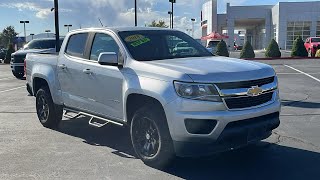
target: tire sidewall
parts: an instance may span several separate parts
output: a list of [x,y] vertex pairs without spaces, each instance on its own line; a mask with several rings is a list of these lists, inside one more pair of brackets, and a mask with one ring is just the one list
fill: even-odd
[[[132,120],[130,127],[131,141],[134,149],[138,157],[139,158],[146,164],[155,167],[160,167],[165,166],[170,163],[170,162],[175,156],[174,154],[172,141],[166,119],[164,113],[159,111],[157,108],[144,107],[137,111],[133,117]],[[134,123],[136,123],[140,118],[144,118],[144,117],[148,118],[154,125],[158,132],[159,138],[159,148],[156,154],[152,157],[147,157],[141,156],[138,150],[137,151],[137,146],[135,143],[133,135],[134,135],[133,129]]]
[[48,115],[46,120],[45,121],[41,121],[38,113],[38,108],[37,111],[37,115],[41,124],[45,127],[50,128],[56,128],[59,124],[62,118],[62,110],[58,108],[54,107],[56,106],[53,102],[50,92],[49,88],[47,87],[42,87],[37,91],[36,98],[36,104],[38,101],[39,96],[43,96],[45,99],[49,108],[49,115]]

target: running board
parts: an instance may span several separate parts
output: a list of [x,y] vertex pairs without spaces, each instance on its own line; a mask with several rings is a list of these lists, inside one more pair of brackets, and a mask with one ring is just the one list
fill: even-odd
[[[108,124],[111,123],[116,125],[123,126],[124,124],[111,120],[97,116],[87,113],[79,111],[71,110],[73,109],[64,108],[64,117],[71,119],[74,119],[79,117],[82,116],[90,117],[89,124],[90,125],[99,128],[103,127]],[[69,115],[68,116],[68,112],[71,112],[77,114],[73,116]],[[101,122],[98,122],[99,121]]]

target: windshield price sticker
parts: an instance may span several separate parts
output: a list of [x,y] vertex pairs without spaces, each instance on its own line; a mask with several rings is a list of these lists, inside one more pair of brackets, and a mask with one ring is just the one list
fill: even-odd
[[150,39],[145,37],[145,38],[138,40],[130,44],[131,46],[136,47],[151,41]]
[[146,38],[142,35],[138,34],[134,35],[132,35],[125,38],[125,41],[128,42],[133,42]]

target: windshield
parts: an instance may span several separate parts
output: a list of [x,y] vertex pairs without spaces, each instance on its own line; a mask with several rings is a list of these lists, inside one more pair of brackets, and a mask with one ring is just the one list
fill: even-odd
[[[55,48],[55,40],[53,39],[48,39],[46,40],[34,40],[27,44],[25,48],[24,48],[25,50],[30,49],[50,49]],[[60,39],[60,47],[61,45],[63,41],[64,40]]]
[[159,31],[153,30],[146,30],[144,31],[130,31],[118,32],[121,38],[128,49],[130,53],[135,60],[142,61],[146,61],[159,60],[180,58],[195,57],[200,57],[213,56],[210,52],[195,40],[189,36],[184,33],[177,31],[167,31],[163,30]]
[[312,37],[311,42],[320,42],[320,38],[313,38]]

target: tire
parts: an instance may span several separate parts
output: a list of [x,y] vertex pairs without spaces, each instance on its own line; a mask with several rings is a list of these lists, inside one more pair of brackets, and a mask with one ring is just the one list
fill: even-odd
[[50,91],[48,87],[42,87],[37,91],[36,96],[36,107],[38,118],[40,122],[44,127],[48,128],[53,129],[57,128],[62,119],[63,109],[61,106],[57,105],[54,104],[51,95]]
[[30,86],[27,84],[26,87],[26,89],[30,96],[33,96],[33,94]]
[[308,52],[308,57],[315,57],[315,54],[313,54],[311,49],[309,49]]
[[150,105],[152,106],[144,107],[135,112],[130,127],[130,131],[132,144],[135,151],[138,157],[146,164],[152,167],[159,168],[161,169],[167,167],[174,160],[175,156],[172,139],[170,134],[165,115],[162,109],[154,105]]
[[21,73],[12,72],[14,76],[18,79],[21,79],[25,76],[23,75],[25,74]]

